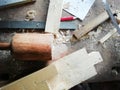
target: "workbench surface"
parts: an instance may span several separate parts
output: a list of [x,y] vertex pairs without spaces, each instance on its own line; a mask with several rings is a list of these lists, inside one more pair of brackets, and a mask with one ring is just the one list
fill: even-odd
[[[95,66],[98,73],[99,74],[88,81],[89,82],[109,81],[116,80],[120,80],[120,76],[118,72],[118,75],[113,75],[112,70],[113,69],[117,67],[119,70],[120,60],[120,42],[119,35],[117,38],[117,36],[110,38],[107,42],[106,41],[104,46],[98,44],[97,41],[109,32],[109,30],[114,28],[110,22],[108,21],[109,22],[105,22],[102,24],[97,28],[94,30],[99,30],[97,29],[102,28],[102,31],[96,36],[90,36],[89,38],[81,39],[83,40],[76,42],[78,43],[73,43],[68,45],[67,50],[71,52],[75,51],[84,47],[86,47],[88,51],[88,52],[95,51],[100,51],[101,55],[102,53],[103,59],[104,61]],[[6,83],[13,81],[29,74],[36,71],[45,66],[45,63],[43,63],[39,61],[34,61],[36,62],[30,61],[31,62],[20,61],[13,59],[11,55],[10,56],[10,51],[0,51],[0,77],[0,82],[1,86]],[[35,10],[37,14],[35,17],[34,21],[45,21],[46,19],[47,11],[49,3],[48,0],[36,0],[36,2],[35,3],[27,4],[21,6],[9,8],[8,9],[0,10],[0,16],[1,20],[25,20],[26,14],[27,11],[31,10]],[[102,4],[100,0],[96,0],[94,5],[92,7],[84,21],[82,22],[78,20],[75,21],[76,24],[83,24],[87,22],[104,11]],[[15,32],[8,30],[10,31],[6,32],[0,31],[0,41],[3,42],[10,42],[11,40],[11,38]],[[115,9],[120,10],[119,4],[120,6],[120,0],[109,0],[111,7],[111,8],[115,10]],[[69,14],[67,12],[63,11],[63,15],[61,16],[69,16]],[[4,81],[1,77],[5,75],[6,75],[5,79],[9,79]]]

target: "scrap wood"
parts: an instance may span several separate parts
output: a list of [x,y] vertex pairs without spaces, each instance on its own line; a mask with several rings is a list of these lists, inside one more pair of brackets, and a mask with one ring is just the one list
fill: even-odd
[[[112,30],[101,39],[98,41],[98,42],[102,44],[107,40],[114,34],[117,32],[116,28],[115,28]],[[120,25],[119,26],[120,28]]]
[[[45,22],[37,21],[28,21],[30,22],[24,21],[0,21],[0,29],[16,29],[14,30],[19,29],[17,30],[21,29],[25,29],[30,30],[32,29],[43,30],[45,29]],[[61,22],[60,25],[60,29],[69,30],[67,29],[72,30],[77,28],[77,25],[74,23],[72,22]]]
[[23,78],[12,83],[3,87],[1,87],[1,90],[67,90],[76,85],[96,75],[97,73],[95,69],[94,65],[102,61],[102,58],[99,52],[93,52],[88,54],[86,50],[87,49],[82,49],[73,53],[58,60],[54,62],[45,68],[41,70]]
[[82,37],[86,34],[92,30],[100,24],[102,23],[109,18],[109,16],[105,10],[104,12],[99,15],[90,21],[78,30],[75,30],[73,33],[73,38],[77,39],[78,40],[82,38],[80,37]]
[[83,50],[80,50],[74,53],[63,58],[59,60],[59,62],[52,63],[57,66],[56,67],[58,71],[58,76],[54,77],[47,81],[48,82],[50,87],[51,87],[51,90],[67,90],[71,88],[80,83],[81,83],[86,80],[96,75],[97,73],[95,69],[94,65],[102,61],[102,59],[100,53],[96,52],[91,52],[93,53],[88,54],[85,49],[81,49]]
[[48,11],[47,20],[46,21],[45,32],[56,33],[58,32],[60,25],[60,19],[62,14],[63,0],[50,0]]

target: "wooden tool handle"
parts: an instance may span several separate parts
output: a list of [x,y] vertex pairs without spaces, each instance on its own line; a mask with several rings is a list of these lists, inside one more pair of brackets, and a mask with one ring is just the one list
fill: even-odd
[[10,50],[10,43],[1,43],[0,41],[0,50]]
[[54,39],[53,34],[47,34],[31,33],[23,33],[25,34],[21,33],[23,34],[15,34],[13,37],[11,45],[12,51],[12,53],[13,57],[17,59],[18,60],[36,60],[47,61],[52,59],[52,44]]

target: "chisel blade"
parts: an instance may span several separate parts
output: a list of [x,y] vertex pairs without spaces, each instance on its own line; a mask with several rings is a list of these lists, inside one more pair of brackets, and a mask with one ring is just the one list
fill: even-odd
[[117,30],[120,35],[120,29],[114,16],[113,15],[108,3],[106,0],[102,0],[102,1],[104,5],[105,9],[110,17],[114,26]]

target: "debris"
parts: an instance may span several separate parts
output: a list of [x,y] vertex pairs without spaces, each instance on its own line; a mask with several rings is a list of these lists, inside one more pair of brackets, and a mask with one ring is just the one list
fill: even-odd
[[34,20],[34,19],[36,15],[37,14],[35,10],[29,10],[28,12],[27,10],[26,19],[24,20],[29,21]]
[[62,31],[58,31],[60,32],[56,34],[56,40],[55,38],[57,44],[58,43],[70,43],[70,40],[72,36],[72,34],[70,30],[65,31],[64,32]]
[[105,11],[98,16],[93,19],[83,26],[78,30],[75,30],[73,33],[73,38],[75,38],[79,40],[80,38],[81,40],[81,36],[82,37],[92,30],[100,24],[107,20],[109,17],[106,11]]
[[63,17],[61,18],[61,22],[64,21],[71,21],[77,19],[76,17],[72,16],[66,16],[68,17]]
[[12,39],[11,42],[12,43],[0,43],[0,50],[9,50],[13,51],[11,52],[14,58],[18,60],[29,60],[27,61],[31,60],[29,61],[34,60],[32,61],[36,60],[40,60],[47,61],[52,60],[52,46],[54,39],[54,38],[53,34],[47,34],[31,33],[24,33],[20,34],[15,34]]
[[[117,32],[117,31],[118,30],[114,29],[112,30],[106,35],[101,39],[100,38],[99,43],[103,44],[106,40],[108,40],[111,36]],[[120,28],[120,25],[119,26]]]
[[117,76],[119,73],[116,69],[112,69],[111,73],[112,73],[113,76]]
[[111,36],[117,32],[116,29],[114,30],[112,30],[106,35],[101,39],[100,38],[99,43],[103,44],[106,40],[108,40]]
[[118,10],[116,10],[116,13],[115,18],[116,18],[118,23],[120,23],[120,11]]

